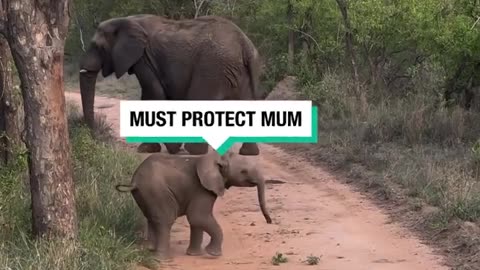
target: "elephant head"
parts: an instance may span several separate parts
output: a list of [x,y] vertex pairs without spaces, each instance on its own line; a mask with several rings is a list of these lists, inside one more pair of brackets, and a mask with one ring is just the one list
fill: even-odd
[[269,225],[272,221],[266,207],[265,196],[265,180],[263,176],[252,157],[243,156],[232,152],[228,152],[223,156],[219,156],[215,151],[200,158],[197,163],[196,170],[201,183],[205,188],[213,192],[218,196],[222,196],[225,190],[233,186],[240,187],[257,187],[257,191],[259,203],[262,213]]
[[136,62],[143,56],[147,41],[147,33],[138,21],[133,17],[124,17],[122,18],[114,18],[100,23],[92,39],[88,49],[80,61],[80,87],[84,117],[89,126],[93,128],[94,122],[94,103],[96,79],[100,69],[104,78],[114,73],[119,78],[129,71]]

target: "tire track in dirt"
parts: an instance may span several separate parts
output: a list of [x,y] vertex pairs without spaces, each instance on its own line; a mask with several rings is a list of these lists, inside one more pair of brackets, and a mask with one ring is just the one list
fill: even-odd
[[[432,249],[424,245],[407,230],[391,222],[388,217],[367,198],[336,180],[334,176],[298,157],[293,156],[271,145],[261,144],[261,156],[255,157],[261,163],[267,179],[279,179],[287,183],[267,186],[267,204],[273,219],[273,224],[266,224],[258,206],[255,188],[232,188],[215,204],[215,214],[224,231],[224,248],[222,257],[214,258],[206,256],[191,257],[184,254],[188,244],[189,229],[185,218],[180,218],[174,226],[171,240],[174,257],[173,261],[167,264],[169,269],[227,270],[234,269],[297,269],[376,270],[405,270],[433,270],[448,269],[443,263],[443,258],[434,255]],[[116,133],[119,134],[119,99],[96,96],[96,113],[104,114]],[[277,266],[271,265],[271,259],[278,251],[288,256],[288,262]],[[66,100],[81,105],[80,94],[73,92],[66,92]],[[321,257],[318,265],[310,266],[303,262],[310,255]],[[210,238],[205,234],[204,246]]]

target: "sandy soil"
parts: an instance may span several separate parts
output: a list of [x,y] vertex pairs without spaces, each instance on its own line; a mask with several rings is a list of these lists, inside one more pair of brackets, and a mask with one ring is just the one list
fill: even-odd
[[[215,207],[215,214],[224,231],[224,248],[222,257],[214,258],[206,256],[200,257],[191,257],[184,254],[188,243],[189,231],[185,218],[179,219],[173,228],[172,243],[174,258],[165,269],[227,270],[234,269],[298,269],[375,270],[406,270],[432,270],[449,269],[443,263],[443,258],[434,255],[432,250],[417,239],[410,232],[389,220],[388,216],[365,197],[353,191],[349,186],[342,184],[322,168],[316,167],[298,157],[290,155],[271,145],[261,144],[261,156],[257,157],[263,166],[267,179],[284,180],[284,184],[269,185],[267,191],[267,203],[274,222],[270,225],[266,223],[258,207],[255,188],[231,188],[222,199],[220,197]],[[96,113],[104,113],[118,135],[119,100],[105,97],[96,97]],[[277,266],[272,265],[271,259],[278,251],[288,257],[288,262]],[[80,104],[80,95],[74,92],[66,92],[67,101]],[[309,255],[321,257],[318,265],[308,265],[304,262]],[[204,245],[209,241],[206,234]]]

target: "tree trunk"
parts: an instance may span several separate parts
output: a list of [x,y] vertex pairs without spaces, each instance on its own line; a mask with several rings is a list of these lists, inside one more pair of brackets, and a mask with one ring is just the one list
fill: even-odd
[[14,87],[13,82],[12,60],[9,47],[6,39],[0,37],[0,160],[1,158],[0,164],[8,165],[15,158],[14,155],[18,153],[18,151],[22,145],[21,134],[22,136],[24,118],[23,109],[23,104],[20,90]]
[[9,147],[6,132],[6,121],[5,117],[6,111],[4,97],[6,89],[6,80],[8,80],[8,75],[4,65],[6,64],[7,60],[5,54],[6,53],[4,45],[5,40],[0,37],[0,167],[7,165],[7,155]]
[[289,73],[293,72],[294,68],[294,41],[295,35],[294,37],[293,22],[293,7],[291,1],[291,0],[288,1],[287,13],[288,27],[289,25],[288,36],[288,49],[287,68]]
[[8,0],[5,9],[7,15],[6,34],[21,81],[21,88],[24,101],[26,136],[26,145],[29,152],[28,156],[32,209],[33,232],[35,236],[50,238],[56,237],[65,238],[75,238],[77,234],[77,219],[76,214],[72,170],[65,104],[63,76],[63,65],[64,45],[69,23],[68,0],[48,0],[36,1]]
[[350,22],[348,15],[348,5],[347,0],[336,0],[339,9],[342,15],[343,20],[345,29],[345,35],[346,53],[350,59],[352,69],[352,73],[355,86],[355,90],[357,98],[360,104],[360,110],[362,114],[366,112],[367,103],[365,93],[361,89],[360,82],[356,60],[356,55],[353,43],[353,35]]

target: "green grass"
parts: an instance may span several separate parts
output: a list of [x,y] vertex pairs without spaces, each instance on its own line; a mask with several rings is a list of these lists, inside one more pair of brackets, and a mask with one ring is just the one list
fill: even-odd
[[273,257],[272,255],[271,261],[272,265],[277,265],[277,266],[283,263],[287,263],[288,262],[288,258],[287,257],[283,255],[283,253],[276,252],[276,253]]
[[[136,239],[135,233],[138,228],[138,219],[141,215],[131,196],[117,192],[113,186],[118,182],[128,182],[133,172],[140,161],[134,154],[120,149],[111,143],[95,140],[91,136],[89,131],[81,122],[75,110],[71,110],[69,118],[69,129],[73,155],[74,177],[76,192],[77,211],[79,220],[79,241],[75,243],[64,243],[35,240],[31,239],[31,216],[29,191],[25,184],[23,173],[26,168],[26,159],[24,155],[19,155],[17,163],[6,168],[1,168],[0,205],[0,269],[60,269],[64,270],[75,269],[130,269],[138,263],[150,265],[154,262],[149,254],[137,247],[135,243]],[[103,127],[101,132],[108,132],[108,127]],[[104,141],[106,141],[107,136],[103,136]]]
[[308,255],[310,256],[307,256],[307,258],[304,262],[306,263],[304,264],[311,265],[318,265],[318,264],[320,261],[321,257],[316,256],[312,255]]

